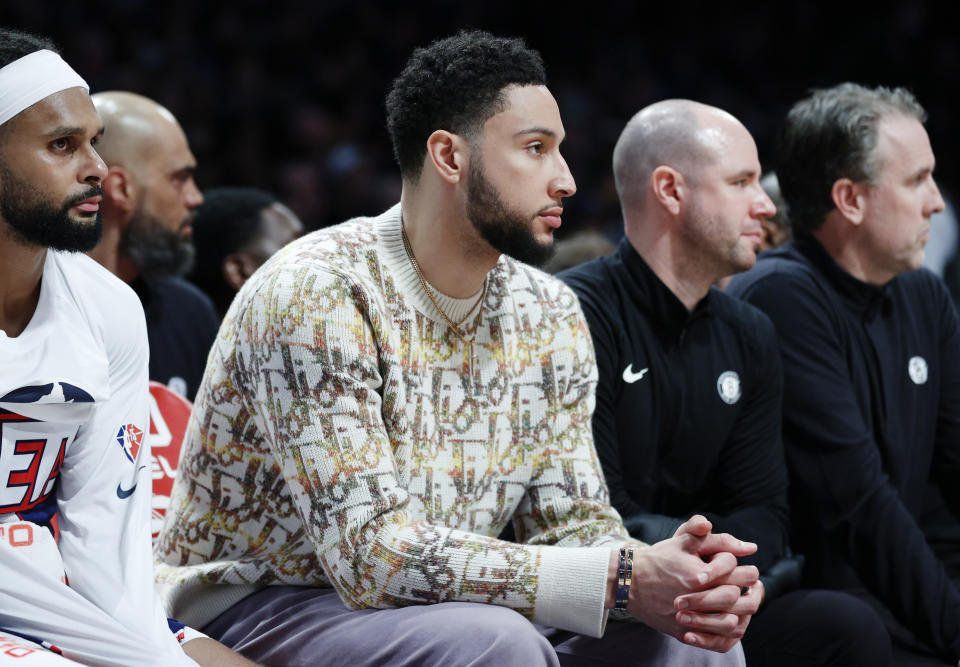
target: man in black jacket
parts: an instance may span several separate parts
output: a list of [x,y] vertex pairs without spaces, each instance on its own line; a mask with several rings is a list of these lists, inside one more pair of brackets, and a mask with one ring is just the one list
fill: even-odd
[[196,162],[181,126],[169,111],[154,101],[130,92],[112,91],[93,94],[92,99],[104,124],[104,136],[96,148],[110,169],[103,183],[103,239],[89,254],[135,290],[145,310],[150,351],[149,377],[192,401],[202,378],[208,353],[218,330],[219,319],[210,298],[181,277],[193,262],[192,223],[203,198],[194,180]]
[[901,664],[957,664],[960,657],[960,523],[960,338],[957,313],[943,284],[921,267],[931,214],[945,207],[933,178],[934,156],[923,124],[925,111],[908,91],[845,84],[815,92],[792,107],[781,133],[777,172],[790,210],[796,241],[765,256],[754,271],[733,281],[731,290],[766,312],[777,328],[785,375],[784,440],[790,471],[795,543],[807,554],[807,576],[811,584],[858,591],[883,614]]
[[767,600],[742,640],[749,665],[875,665],[889,663],[890,649],[878,617],[865,603],[845,594],[823,591],[783,591],[784,569],[789,570],[786,470],[780,438],[782,374],[773,325],[760,311],[710,287],[720,278],[753,267],[762,235],[761,221],[776,211],[759,184],[760,167],[755,144],[747,129],[726,111],[684,100],[669,100],[645,108],[628,123],[614,150],[614,173],[624,215],[626,237],[615,252],[560,275],[578,294],[591,330],[598,360],[599,382],[592,429],[613,500],[631,534],[650,543],[669,535],[690,513],[706,513],[717,530],[744,536],[760,546],[753,561],[766,576]]

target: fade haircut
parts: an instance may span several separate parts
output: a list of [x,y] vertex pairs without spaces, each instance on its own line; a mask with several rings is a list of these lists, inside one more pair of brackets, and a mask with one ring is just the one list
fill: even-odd
[[870,88],[854,83],[844,83],[831,88],[813,90],[808,97],[796,103],[790,110],[780,131],[776,170],[781,190],[790,210],[790,219],[795,235],[810,233],[821,227],[827,214],[835,208],[831,194],[834,183],[842,177],[857,183],[874,183],[883,164],[875,153],[878,137],[878,125],[883,118],[892,115],[903,115],[915,118],[922,123],[926,120],[926,112],[913,95],[907,89],[882,87]]
[[241,250],[261,233],[262,212],[278,200],[270,193],[259,189],[247,187],[220,187],[204,192],[204,202],[198,209],[192,225],[194,231],[193,238],[197,260],[194,270],[194,276],[200,278],[208,286],[220,277],[222,261],[230,254]]
[[483,31],[461,31],[457,35],[436,41],[415,51],[400,74],[394,81],[386,99],[387,125],[396,159],[403,177],[414,182],[420,177],[426,152],[426,141],[434,131],[442,129],[472,140],[479,132],[485,121],[505,108],[503,89],[510,85],[546,85],[545,69],[539,53],[528,47],[520,38],[500,38]]
[[[19,31],[0,28],[0,68],[7,66],[25,56],[40,50],[48,50],[59,53],[56,47],[51,40]],[[7,123],[3,123],[0,127],[0,144],[5,139]]]
[[224,281],[222,265],[228,255],[241,251],[261,233],[263,211],[278,201],[270,192],[250,187],[221,187],[205,191],[203,204],[198,208],[193,224],[193,242],[196,258],[190,280],[213,299],[219,308],[229,304],[233,291]]

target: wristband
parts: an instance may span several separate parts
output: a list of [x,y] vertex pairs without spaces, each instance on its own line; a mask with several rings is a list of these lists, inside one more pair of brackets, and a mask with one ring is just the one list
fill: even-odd
[[614,609],[621,610],[626,610],[629,600],[629,594],[632,578],[633,556],[633,549],[622,547],[619,551],[618,580],[616,599]]

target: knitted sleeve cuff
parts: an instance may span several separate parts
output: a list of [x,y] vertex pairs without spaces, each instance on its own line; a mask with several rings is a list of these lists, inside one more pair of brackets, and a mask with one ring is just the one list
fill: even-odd
[[602,637],[608,614],[604,606],[611,549],[607,547],[548,547],[541,548],[540,554],[539,583],[536,596],[534,622],[594,637]]

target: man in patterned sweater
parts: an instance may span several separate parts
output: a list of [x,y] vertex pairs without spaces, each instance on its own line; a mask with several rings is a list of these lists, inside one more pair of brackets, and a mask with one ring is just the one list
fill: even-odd
[[[550,251],[565,197],[575,193],[575,183],[558,149],[564,134],[556,103],[546,88],[541,58],[521,42],[475,32],[456,35],[415,52],[387,98],[388,123],[403,178],[401,203],[375,219],[357,219],[310,235],[286,247],[252,276],[237,296],[218,335],[188,429],[178,478],[158,546],[159,578],[171,610],[249,657],[271,664],[396,664],[556,664],[560,657],[615,659],[626,664],[743,664],[738,642],[759,601],[756,568],[735,563],[757,547],[710,531],[706,518],[693,517],[670,538],[650,547],[630,540],[609,500],[592,442],[590,423],[597,373],[589,333],[572,291],[522,262],[541,262]],[[642,622],[606,625],[607,611],[615,605],[621,546],[634,549],[628,597],[616,605]],[[494,539],[512,518],[519,544]]]

